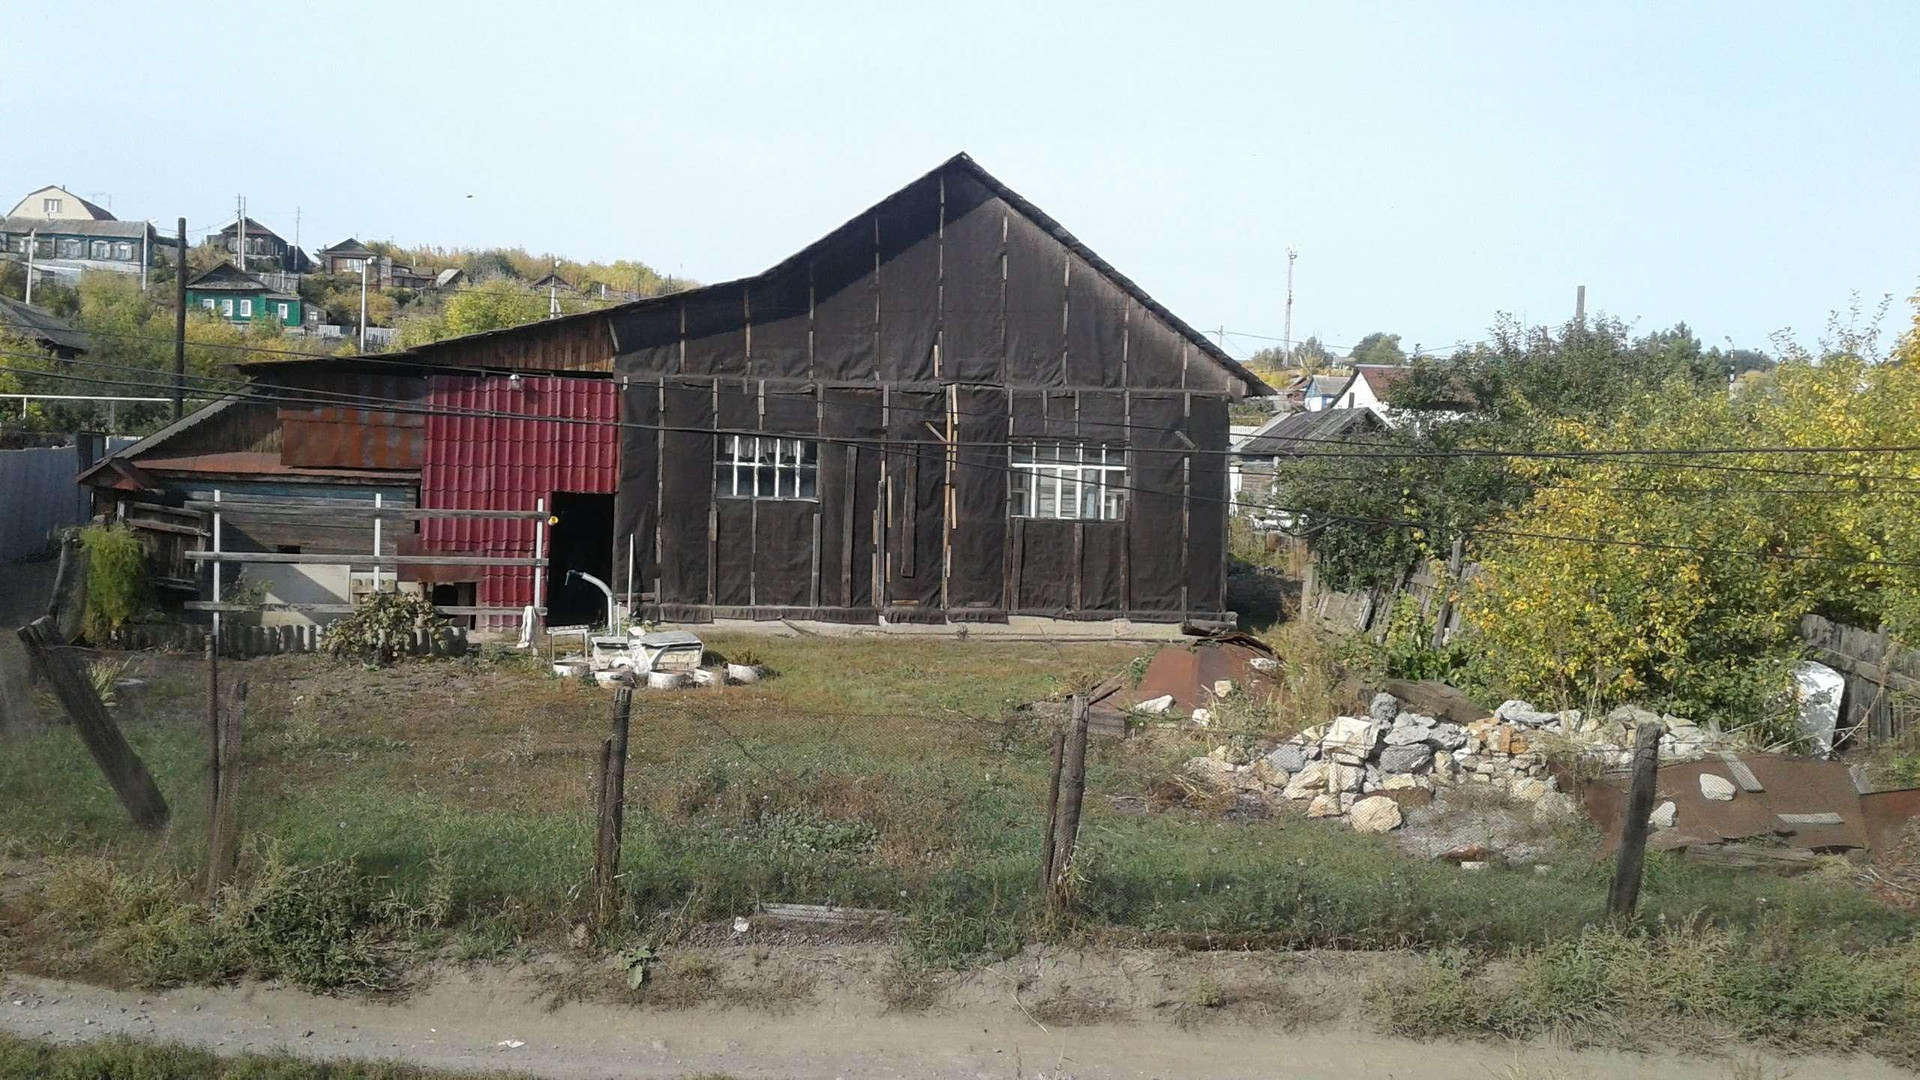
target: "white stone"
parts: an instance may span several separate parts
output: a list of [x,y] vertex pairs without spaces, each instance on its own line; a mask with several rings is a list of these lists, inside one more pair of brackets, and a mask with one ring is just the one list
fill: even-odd
[[1487,869],[1489,864],[1485,861],[1466,860],[1459,863],[1459,868],[1464,871],[1479,871]]
[[1355,801],[1351,811],[1350,823],[1356,831],[1367,833],[1384,833],[1400,827],[1403,820],[1400,808],[1396,801],[1386,796],[1373,796]]
[[1226,698],[1234,692],[1235,686],[1232,680],[1228,679],[1214,681],[1212,688],[1214,696],[1218,698]]
[[1536,802],[1552,792],[1547,782],[1535,779],[1524,779],[1514,783],[1511,788],[1511,793],[1515,798],[1529,802]]
[[1715,801],[1731,801],[1735,796],[1737,790],[1736,786],[1731,780],[1712,773],[1702,773],[1699,777],[1700,792],[1704,798]]
[[1515,699],[1504,702],[1495,712],[1495,717],[1503,721],[1530,727],[1544,726],[1558,719],[1558,714],[1534,709],[1530,703]]
[[1194,723],[1204,727],[1210,723],[1211,717],[1211,711],[1203,707],[1194,710],[1190,717]]
[[1410,790],[1419,786],[1417,777],[1410,774],[1389,774],[1384,779],[1381,786],[1385,791]]
[[1284,797],[1293,800],[1304,799],[1327,790],[1327,771],[1334,766],[1324,761],[1308,762],[1302,769],[1292,775],[1283,792]]
[[1677,818],[1677,805],[1672,801],[1664,801],[1649,814],[1648,822],[1655,830],[1665,830],[1673,827]]
[[1361,787],[1365,776],[1364,767],[1329,761],[1326,765],[1325,781],[1326,789],[1333,792],[1356,791]]
[[1168,711],[1173,704],[1174,699],[1172,695],[1163,695],[1136,703],[1134,707],[1135,711],[1153,714],[1162,714]]
[[1338,796],[1323,794],[1314,796],[1307,809],[1307,816],[1311,818],[1319,818],[1338,817],[1342,812]]
[[1382,733],[1382,727],[1371,720],[1354,717],[1335,717],[1321,741],[1322,749],[1327,755],[1351,764],[1357,764],[1368,759],[1378,747]]

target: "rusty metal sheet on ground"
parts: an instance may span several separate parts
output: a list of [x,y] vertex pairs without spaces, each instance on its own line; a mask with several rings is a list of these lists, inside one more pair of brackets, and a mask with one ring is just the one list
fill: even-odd
[[1228,681],[1241,693],[1262,695],[1271,691],[1276,684],[1270,675],[1251,666],[1255,659],[1271,659],[1273,655],[1262,642],[1247,635],[1236,634],[1163,647],[1155,653],[1138,686],[1129,687],[1123,682],[1108,684],[1107,692],[1095,696],[1093,706],[1124,711],[1139,702],[1170,695],[1174,701],[1168,713],[1186,715],[1195,709],[1211,707],[1218,701],[1213,692],[1217,682]]
[[[1658,770],[1656,805],[1671,800],[1677,809],[1673,833],[1707,842],[1774,838],[1793,847],[1812,850],[1867,849],[1869,842],[1866,816],[1845,764],[1777,754],[1740,754],[1740,758],[1765,790],[1758,792],[1738,792],[1731,801],[1712,801],[1702,796],[1698,779],[1706,772],[1733,781],[1726,762],[1715,759],[1664,766]],[[1607,849],[1616,848],[1627,780],[1624,776],[1610,776],[1589,786],[1584,799],[1589,815],[1607,831]],[[1781,821],[1780,814],[1807,815],[1839,814],[1839,824]]]

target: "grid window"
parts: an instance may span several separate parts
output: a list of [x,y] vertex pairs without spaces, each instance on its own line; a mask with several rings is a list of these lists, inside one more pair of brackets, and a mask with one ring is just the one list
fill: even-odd
[[717,437],[714,485],[715,496],[725,498],[790,499],[817,499],[818,447],[814,441],[750,436],[723,435]]
[[1009,514],[1014,517],[1047,518],[1078,520],[1125,520],[1126,512],[1127,473],[1124,448],[1095,445],[1029,443],[1012,446]]

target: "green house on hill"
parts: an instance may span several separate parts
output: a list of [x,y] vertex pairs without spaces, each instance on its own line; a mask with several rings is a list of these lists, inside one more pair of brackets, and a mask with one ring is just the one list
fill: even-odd
[[303,299],[297,295],[274,291],[262,280],[242,271],[230,263],[223,262],[189,280],[186,286],[188,305],[202,308],[238,324],[250,324],[256,321],[273,321],[284,327],[295,328],[302,326],[305,316]]

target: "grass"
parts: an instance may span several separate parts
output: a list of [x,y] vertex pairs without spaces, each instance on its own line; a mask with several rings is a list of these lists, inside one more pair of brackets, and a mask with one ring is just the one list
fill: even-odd
[[[1430,948],[1472,958],[1558,956],[1601,920],[1608,867],[1574,847],[1547,874],[1497,869],[1471,874],[1404,856],[1391,841],[1285,816],[1256,821],[1184,809],[1138,812],[1180,762],[1210,746],[1209,738],[1160,729],[1093,746],[1074,915],[1063,921],[1036,917],[1035,877],[1044,811],[1048,731],[1009,710],[1129,666],[1139,647],[919,640],[715,637],[716,651],[754,650],[778,675],[754,686],[636,698],[622,867],[626,917],[597,940],[669,946],[679,928],[748,913],[760,902],[828,903],[899,911],[903,1011],[936,997],[939,971],[1044,938],[1233,947]],[[421,954],[478,962],[536,947],[562,949],[587,913],[592,771],[609,716],[609,695],[520,660],[487,657],[367,670],[310,656],[223,664],[223,674],[251,680],[240,804],[247,847],[236,891],[212,910],[194,885],[204,837],[204,736],[198,663],[142,659],[149,686],[118,706],[124,728],[174,806],[174,827],[158,841],[131,828],[70,729],[16,735],[0,756],[0,800],[11,816],[0,854],[27,869],[30,885],[0,899],[0,966],[147,986],[264,974],[319,988],[392,986]],[[1883,958],[1912,939],[1914,920],[1843,881],[1787,880],[1716,870],[1655,854],[1642,895],[1645,941],[1766,933],[1835,955]],[[1247,722],[1284,725],[1331,710],[1340,690],[1306,642],[1283,636],[1285,700]],[[675,968],[664,953],[655,1003],[680,995],[730,999],[729,989]]]
[[394,1063],[322,1062],[284,1054],[223,1057],[177,1044],[140,1042],[119,1037],[75,1045],[58,1045],[0,1034],[0,1080],[510,1080],[527,1074],[499,1072],[444,1071],[418,1068]]
[[1456,951],[1436,955],[1414,974],[1377,986],[1374,995],[1387,1029],[1411,1037],[1480,1032],[1521,1039],[1551,1034],[1579,1043],[1634,1045],[1661,1042],[1678,1045],[1730,1038],[1793,1050],[1870,1051],[1911,1066],[1920,1065],[1920,1003],[1910,990],[1920,972],[1920,946],[1911,941],[1861,950],[1849,948],[1830,936],[1805,936],[1790,918],[1776,918],[1739,931],[1698,925],[1685,933],[1655,935],[1595,927],[1553,945],[1518,952],[1496,966]]

